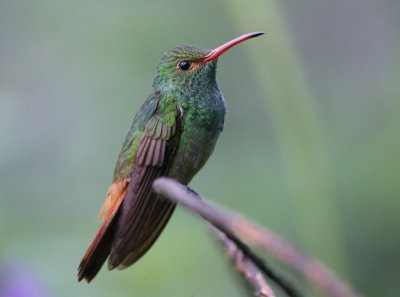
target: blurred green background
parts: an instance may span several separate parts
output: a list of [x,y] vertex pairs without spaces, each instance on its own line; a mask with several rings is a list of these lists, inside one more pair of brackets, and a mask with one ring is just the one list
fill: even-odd
[[[177,210],[165,232],[146,256],[128,270],[107,272],[104,267],[91,285],[77,282],[76,269],[98,226],[96,218],[106,194],[120,147],[136,111],[150,92],[156,64],[164,51],[175,45],[190,43],[207,48],[213,48],[241,34],[262,30],[268,34],[237,46],[219,59],[218,79],[229,109],[225,128],[213,156],[190,185],[202,195],[243,213],[276,231],[312,255],[323,261],[367,296],[399,296],[400,236],[400,168],[400,25],[398,0],[300,1],[168,1],[53,1],[47,0],[27,1],[1,0],[0,7],[0,272],[4,297],[9,278],[31,280],[31,292],[38,290],[37,296],[249,296],[217,246],[198,218],[181,209]],[[320,296],[305,285],[301,277],[278,265],[278,270],[294,281],[306,296]]]

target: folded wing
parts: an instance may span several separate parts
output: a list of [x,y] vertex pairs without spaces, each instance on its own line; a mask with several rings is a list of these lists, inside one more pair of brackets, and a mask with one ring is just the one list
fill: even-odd
[[142,256],[151,246],[163,229],[172,213],[175,206],[170,202],[160,198],[152,191],[153,181],[160,176],[165,175],[173,158],[179,142],[176,119],[179,113],[176,108],[168,113],[155,113],[146,124],[138,147],[130,177],[114,182],[109,189],[107,197],[101,212],[104,216],[102,224],[88,250],[82,260],[78,269],[78,276],[79,280],[85,279],[89,282],[94,278],[106,259],[110,255],[108,267],[112,269],[116,267],[123,268],[130,265]]
[[[175,137],[176,129],[175,120],[172,126],[165,122],[163,118],[155,115],[147,124],[139,146],[130,180],[125,197],[121,205],[120,214],[116,228],[116,235],[109,260],[108,266],[110,270],[116,267],[123,268],[131,264],[139,258],[133,255],[144,254],[140,251],[147,251],[150,247],[154,240],[150,243],[145,239],[150,236],[156,238],[163,228],[157,228],[159,225],[152,227],[155,223],[154,220],[167,221],[172,212],[171,210],[172,206],[165,207],[165,203],[157,202],[157,195],[152,190],[152,184],[155,179],[165,174],[176,149],[179,140]],[[156,218],[151,215],[156,213]]]

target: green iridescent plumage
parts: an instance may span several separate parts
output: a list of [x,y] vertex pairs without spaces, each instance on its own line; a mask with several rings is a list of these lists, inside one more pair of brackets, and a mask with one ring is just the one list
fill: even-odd
[[169,176],[186,185],[205,163],[214,149],[217,139],[223,128],[226,109],[225,101],[218,87],[216,79],[217,57],[237,43],[262,34],[260,33],[250,33],[233,40],[214,50],[207,50],[191,45],[185,45],[173,48],[165,53],[157,67],[156,76],[153,83],[153,91],[134,118],[131,128],[127,135],[118,158],[114,172],[113,181],[102,209],[104,215],[103,222],[95,238],[84,257],[79,267],[79,280],[84,278],[89,281],[95,276],[109,255],[108,267],[122,269],[134,263],[149,249],[162,231],[169,219],[175,207],[173,203],[153,193],[152,186],[154,179],[161,176]]
[[[207,139],[214,143],[216,138],[223,128],[226,105],[216,81],[216,61],[207,64],[194,71],[184,72],[176,68],[178,63],[183,60],[192,62],[201,59],[211,51],[188,45],[183,45],[172,49],[165,53],[158,66],[153,85],[154,92],[144,103],[134,119],[130,130],[123,145],[114,173],[114,181],[127,177],[130,173],[144,128],[153,113],[157,111],[163,114],[161,120],[173,126],[177,116],[181,111],[183,120],[182,143],[179,151],[185,154],[188,142],[193,146],[205,148],[203,142]],[[206,154],[212,151],[213,146],[210,151],[206,148]],[[196,172],[192,172],[189,176],[193,176]],[[206,158],[200,155],[200,159]]]

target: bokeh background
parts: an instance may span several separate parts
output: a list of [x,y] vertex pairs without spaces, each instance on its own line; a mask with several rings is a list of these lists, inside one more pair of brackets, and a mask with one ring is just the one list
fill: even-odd
[[[266,35],[239,45],[219,59],[218,79],[229,109],[226,125],[215,152],[205,167],[194,179],[191,186],[204,196],[238,211],[271,228],[329,266],[366,296],[399,296],[400,238],[400,85],[400,4],[399,0],[301,1],[252,0],[200,1],[53,1],[47,0],[27,1],[1,0],[0,9],[0,296],[49,296],[250,296],[222,254],[222,250],[207,232],[201,220],[181,209],[177,210],[168,227],[156,244],[142,260],[128,270],[107,272],[104,268],[90,285],[77,282],[76,269],[98,226],[96,218],[108,188],[119,149],[136,111],[150,92],[156,64],[164,51],[173,46],[186,43],[213,48],[243,33],[262,30]],[[294,282],[308,296],[319,296],[297,275],[275,263],[275,267]]]

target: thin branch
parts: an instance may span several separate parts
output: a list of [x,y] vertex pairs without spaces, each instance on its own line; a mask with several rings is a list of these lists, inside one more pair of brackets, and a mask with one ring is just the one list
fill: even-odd
[[302,295],[298,292],[288,283],[281,277],[276,274],[265,262],[265,261],[252,251],[249,246],[245,244],[242,240],[237,237],[236,235],[227,233],[224,231],[219,229],[210,223],[209,225],[211,229],[216,229],[224,233],[227,238],[232,241],[243,254],[246,257],[263,273],[270,279],[276,283],[289,297],[301,297]]
[[250,258],[249,259],[239,247],[223,232],[217,228],[210,224],[209,227],[218,239],[225,247],[227,251],[229,258],[231,258],[235,265],[236,270],[244,276],[253,287],[255,296],[262,297],[275,297],[274,293],[267,283],[262,273]]
[[321,263],[311,258],[304,253],[298,250],[293,246],[271,231],[264,227],[252,222],[241,215],[230,211],[223,210],[219,207],[212,206],[201,199],[197,199],[196,195],[188,191],[186,187],[169,178],[159,178],[153,184],[154,190],[173,201],[182,205],[192,211],[198,214],[211,223],[228,234],[236,234],[246,239],[252,244],[269,252],[281,261],[294,268],[327,294],[333,297],[361,297],[346,284],[338,279],[332,272]]
[[[248,260],[252,262],[257,269],[270,279],[276,283],[289,297],[302,297],[302,295],[297,291],[288,283],[281,277],[274,272],[265,261],[252,251],[250,247],[234,234],[229,233],[225,230],[218,229],[218,228],[210,223],[208,225],[211,231],[217,230],[223,233],[225,237],[229,239],[240,251]],[[186,190],[190,191],[195,197],[197,199],[202,199],[200,195],[191,188],[186,186]],[[219,233],[213,232],[218,238]]]

